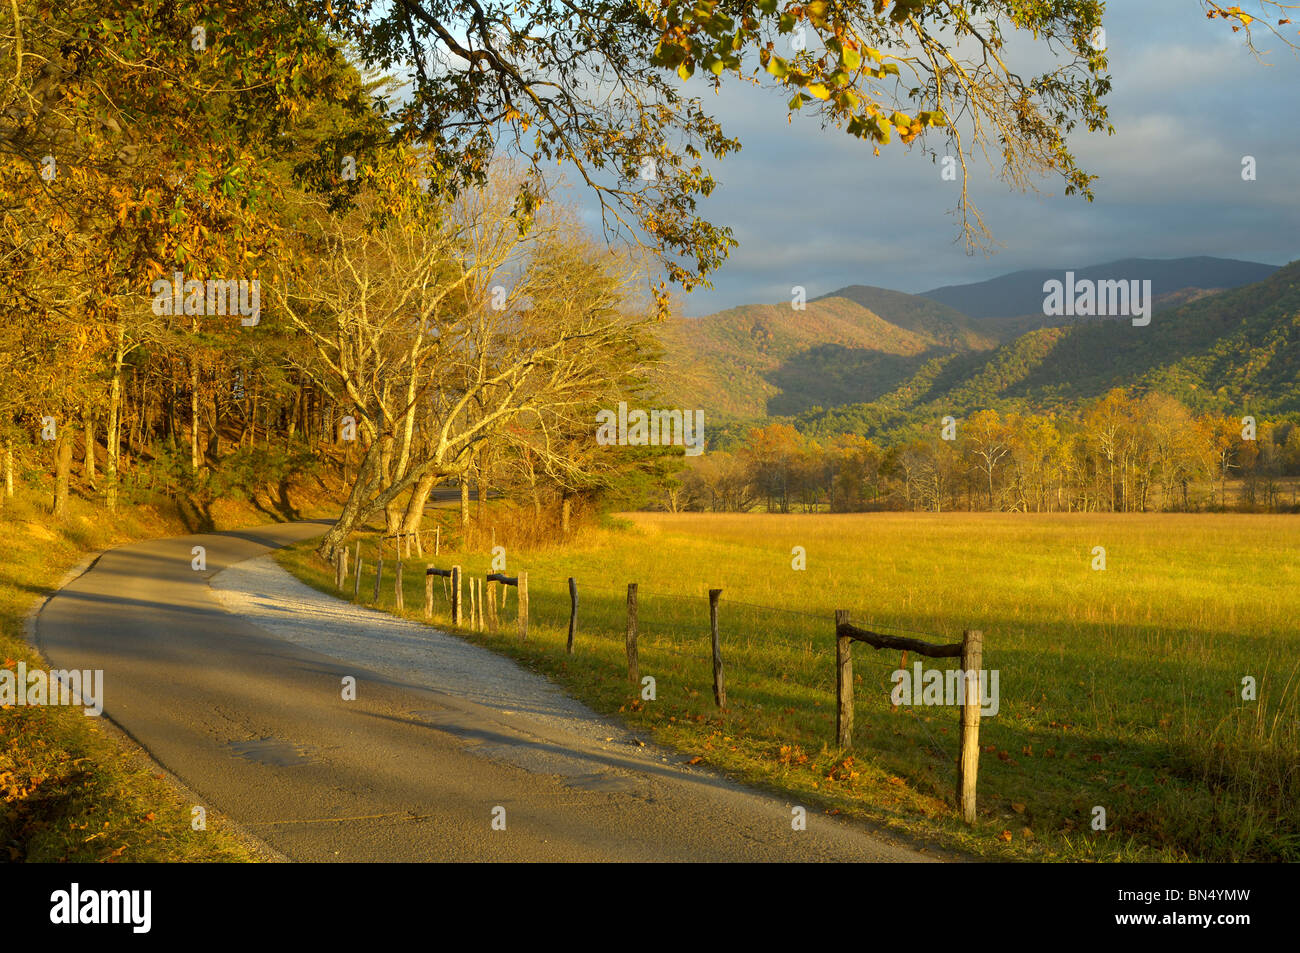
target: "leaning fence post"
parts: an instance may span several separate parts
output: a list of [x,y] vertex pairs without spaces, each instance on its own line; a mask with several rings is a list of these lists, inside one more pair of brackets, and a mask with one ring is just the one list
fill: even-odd
[[382,556],[378,556],[376,564],[376,572],[374,584],[373,601],[377,606],[379,601],[382,573],[383,561]]
[[356,564],[356,574],[354,578],[354,590],[353,595],[354,601],[359,600],[359,590],[363,568],[363,561],[358,552]]
[[578,599],[575,577],[568,577],[568,583],[571,605],[566,649],[568,654],[572,655],[574,651],[574,641],[576,632]]
[[963,820],[967,824],[974,824],[976,819],[976,794],[979,752],[979,727],[981,712],[979,681],[982,664],[982,632],[978,630],[966,630],[963,637],[961,663],[965,688],[960,718],[961,740],[957,787],[958,801]]
[[492,634],[497,633],[498,609],[496,591],[493,587],[499,584],[488,579],[482,591],[486,597],[487,603],[487,612],[486,617],[487,631]]
[[720,647],[718,616],[718,605],[722,589],[710,589],[709,594],[714,690],[715,702],[720,709],[726,709],[726,695],[722,657]]
[[451,599],[452,621],[453,626],[460,626],[462,613],[461,590],[461,567],[457,565],[452,567],[451,588]]
[[626,650],[629,680],[635,684],[640,683],[637,643],[638,632],[637,625],[637,583],[629,583],[627,597],[627,613]]
[[840,749],[851,747],[854,712],[852,658],[852,638],[840,632],[840,627],[848,623],[849,615],[848,610],[835,610],[836,632],[836,666],[837,672],[836,693],[837,697],[836,730],[837,744]]
[[339,589],[342,590],[347,580],[349,568],[349,554],[345,544],[341,550],[340,554],[341,562],[341,577],[339,583]]
[[424,618],[431,619],[432,615],[433,595],[433,575],[427,571],[436,568],[431,564],[426,565],[425,586]]
[[395,605],[398,610],[404,610],[403,570],[403,561],[399,558],[396,563],[395,572]]
[[521,640],[526,640],[528,632],[528,617],[529,613],[528,596],[528,579],[526,571],[519,571],[517,577],[517,603],[518,621]]

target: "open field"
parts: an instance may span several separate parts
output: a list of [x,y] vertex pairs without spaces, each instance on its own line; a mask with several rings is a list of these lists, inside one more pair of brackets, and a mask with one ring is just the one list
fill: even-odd
[[[854,815],[986,857],[1119,860],[1294,860],[1300,857],[1300,525],[1294,517],[1257,515],[1026,515],[959,513],[777,516],[636,514],[621,528],[592,530],[568,547],[509,552],[509,572],[529,572],[532,623],[527,644],[515,635],[512,592],[501,633],[469,635],[549,674],[599,710],[623,713],[633,724],[739,778],[791,792],[810,806]],[[958,709],[890,707],[890,675],[900,655],[855,645],[856,725],[852,751],[834,751],[833,612],[849,609],[854,620],[917,630],[935,642],[958,641],[964,627],[984,630],[984,667],[1000,671],[1000,711],[982,723],[978,825],[966,830],[953,814]],[[628,582],[639,583],[641,673],[656,677],[657,698],[646,702],[626,679],[623,644]],[[712,700],[707,589],[723,588],[720,614],[729,708],[719,714]],[[301,545],[280,558],[320,588],[333,589],[330,572]],[[491,560],[486,545],[474,553],[443,551],[436,564],[481,576]],[[577,652],[565,655],[569,575],[577,578],[580,598]],[[423,577],[407,572],[406,614],[420,616]],[[373,586],[374,541],[365,540],[364,600]],[[445,626],[447,606],[437,583],[434,622]],[[1257,679],[1258,701],[1242,700],[1243,677]],[[1091,569],[1095,545],[1107,549],[1106,571]],[[790,568],[795,545],[807,551],[806,571]],[[1106,809],[1106,830],[1092,830],[1093,810]],[[391,573],[383,586],[380,605],[392,607]]]

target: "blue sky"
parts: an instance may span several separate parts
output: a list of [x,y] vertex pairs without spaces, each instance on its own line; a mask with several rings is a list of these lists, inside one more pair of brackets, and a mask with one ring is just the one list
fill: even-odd
[[[1099,176],[1094,203],[1064,196],[1056,180],[1042,180],[1039,193],[1012,193],[987,165],[975,164],[972,192],[1001,248],[994,254],[967,256],[952,215],[958,184],[941,180],[939,169],[918,151],[890,145],[874,158],[869,146],[809,120],[787,124],[783,96],[732,82],[716,94],[697,78],[685,84],[744,146],[740,153],[711,166],[720,188],[701,205],[706,218],[732,227],[741,244],[712,279],[716,288],[681,297],[684,314],[698,315],[745,303],[788,300],[791,285],[804,285],[810,298],[856,282],[915,292],[946,284],[976,281],[1023,268],[1084,266],[1127,257],[1166,258],[1209,255],[1284,264],[1300,256],[1300,60],[1273,37],[1257,44],[1273,52],[1261,64],[1221,22],[1207,20],[1196,0],[1112,0],[1105,18],[1113,91],[1107,99],[1116,135],[1079,133],[1071,142],[1082,167]],[[1257,158],[1257,181],[1241,180],[1242,156]]]

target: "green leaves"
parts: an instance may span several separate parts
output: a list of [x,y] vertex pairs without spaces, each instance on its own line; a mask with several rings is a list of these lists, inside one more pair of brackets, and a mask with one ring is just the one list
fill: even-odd
[[789,67],[787,61],[781,57],[773,55],[767,60],[766,69],[768,73],[778,80],[784,80],[789,74]]

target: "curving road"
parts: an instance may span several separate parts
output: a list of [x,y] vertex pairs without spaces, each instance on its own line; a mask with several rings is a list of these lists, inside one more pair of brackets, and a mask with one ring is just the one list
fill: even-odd
[[[746,789],[632,736],[628,730],[596,715],[535,674],[455,637],[329,598],[291,579],[263,556],[274,548],[320,534],[323,524],[304,522],[244,531],[164,539],[112,549],[48,601],[36,619],[36,643],[53,668],[104,669],[104,712],[199,797],[292,861],[919,861],[941,859],[938,852],[913,849],[857,825],[810,811],[805,831],[791,829],[791,801]],[[357,679],[357,698],[346,702],[340,689],[345,675]],[[207,570],[193,570],[191,549],[205,546]],[[504,808],[505,830],[492,828],[496,808]]]

